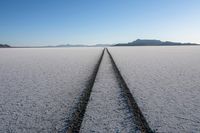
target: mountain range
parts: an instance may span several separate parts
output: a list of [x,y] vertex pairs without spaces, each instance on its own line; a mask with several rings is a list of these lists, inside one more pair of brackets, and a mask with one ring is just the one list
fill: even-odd
[[9,48],[10,46],[6,44],[0,44],[0,48]]
[[165,42],[158,40],[154,40],[142,39],[138,39],[132,42],[126,43],[120,43],[113,45],[116,46],[170,46],[185,45],[197,45],[199,44],[193,43],[185,43],[175,42],[165,41]]
[[[164,41],[157,40],[151,39],[137,39],[137,40],[130,42],[126,43],[110,44],[102,44],[90,45],[78,44],[72,45],[74,44],[65,44],[53,46],[37,46],[38,48],[53,47],[101,47],[118,46],[176,46],[189,45],[193,46],[191,45],[198,45],[200,46],[199,44],[195,43],[182,43],[178,42]],[[0,48],[7,48],[12,47],[12,46],[5,44],[0,44]],[[25,47],[27,47],[26,45]],[[31,48],[30,46],[29,48]]]

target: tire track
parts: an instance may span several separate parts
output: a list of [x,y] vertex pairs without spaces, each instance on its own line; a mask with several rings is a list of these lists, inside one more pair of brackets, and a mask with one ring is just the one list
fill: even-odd
[[136,126],[133,115],[132,110],[129,109],[129,106],[126,101],[127,101],[123,94],[121,85],[120,85],[113,68],[113,65],[107,51],[105,51],[99,70],[97,74],[96,78],[91,94],[89,102],[87,106],[86,110],[81,126],[80,132],[83,133],[97,132],[98,133],[117,133],[121,132],[126,133],[136,133],[140,132],[140,129]]
[[86,89],[84,89],[81,96],[78,101],[79,101],[76,106],[74,110],[76,111],[73,111],[71,119],[66,122],[69,125],[60,132],[63,133],[78,133],[80,129],[80,128],[84,115],[86,109],[90,96],[92,90],[96,77],[100,65],[104,54],[105,48],[104,48],[100,57],[96,65],[94,70],[93,71],[92,75],[88,82]]
[[114,74],[121,89],[121,94],[120,94],[123,100],[128,107],[128,108],[131,112],[133,115],[131,118],[136,126],[137,130],[137,132],[146,133],[153,133],[141,111],[135,100],[130,91],[127,85],[118,68],[112,56],[107,48],[106,49],[104,48],[100,57],[96,65],[92,75],[89,81],[87,86],[88,86],[83,92],[81,97],[80,97],[78,101],[79,101],[75,108],[75,110],[72,115],[72,119],[71,117],[70,121],[67,121],[68,125],[62,132],[63,133],[77,133],[79,132],[82,125],[82,121],[83,121],[87,106],[89,102],[90,96],[92,92],[92,88],[93,88],[98,71],[104,55],[105,49],[108,54],[109,58],[110,58],[114,73]]
[[122,88],[122,93],[124,94],[122,94],[126,100],[128,104],[130,109],[131,109],[134,116],[135,122],[135,123],[142,133],[153,133],[153,132],[142,113],[137,103],[136,102],[136,101],[132,95],[129,88],[128,87],[117,66],[112,56],[107,48],[106,49],[106,50],[108,53],[112,63],[113,67],[114,70],[119,83]]

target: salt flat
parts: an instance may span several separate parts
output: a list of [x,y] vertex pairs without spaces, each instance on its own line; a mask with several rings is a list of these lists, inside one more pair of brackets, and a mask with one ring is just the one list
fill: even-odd
[[65,120],[71,118],[68,118],[82,91],[86,87],[86,83],[91,75],[94,68],[101,53],[102,49],[100,48],[40,48],[42,49],[34,48],[14,48],[10,49],[0,49],[0,133],[9,132],[21,133],[34,132],[57,132],[62,130],[66,125]]
[[[14,132],[18,133],[35,132],[55,132],[64,131],[68,125],[68,120],[70,120],[73,110],[77,103],[90,78],[102,52],[102,48],[14,48],[10,49],[0,49],[0,132]],[[200,57],[200,47],[196,46],[147,46],[143,47],[110,47],[109,50],[115,62],[149,125],[155,132],[200,132]],[[92,91],[89,103],[88,103],[81,127],[81,132],[131,132],[136,129],[131,115],[121,92],[120,83],[114,75],[117,73],[113,70],[107,52],[105,55],[100,66]]]
[[115,61],[130,89],[134,98],[135,98],[138,104],[151,128],[157,132],[200,132],[200,46],[154,46],[146,47],[122,47],[108,48],[113,56]]

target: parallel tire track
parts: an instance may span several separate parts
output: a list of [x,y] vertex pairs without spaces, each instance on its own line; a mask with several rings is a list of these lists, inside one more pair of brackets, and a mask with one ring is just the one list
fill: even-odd
[[126,133],[138,133],[140,130],[135,123],[135,120],[131,109],[129,109],[129,106],[126,99],[127,99],[124,95],[123,89],[121,86],[113,68],[113,66],[110,58],[107,51],[105,51],[95,82],[91,93],[90,100],[88,103],[87,107],[81,126],[80,132],[83,133],[88,133],[92,132],[101,133],[111,133],[109,132],[117,133],[121,132]]
[[100,57],[96,65],[94,70],[93,71],[92,75],[88,82],[87,87],[85,90],[83,90],[82,94],[78,101],[79,101],[75,108],[75,110],[72,115],[72,117],[70,121],[68,123],[69,126],[68,126],[60,132],[65,133],[78,133],[80,129],[81,125],[84,115],[86,109],[91,93],[96,77],[100,65],[104,54],[105,48],[104,48]]
[[[80,129],[83,118],[89,101],[92,90],[99,68],[100,65],[105,51],[105,48],[104,48],[100,57],[96,65],[92,75],[89,81],[88,82],[87,88],[84,90],[81,96],[78,101],[79,101],[75,108],[75,110],[72,115],[72,117],[70,121],[68,121],[68,126],[61,132],[64,133],[78,133]],[[129,107],[133,114],[135,123],[139,129],[142,133],[153,133],[141,111],[139,107],[131,93],[129,88],[128,87],[117,66],[112,56],[107,48],[106,49],[111,60],[112,65],[115,72],[115,76],[117,77],[120,87],[121,85],[123,95]]]
[[130,109],[131,109],[132,113],[133,113],[136,124],[142,133],[153,133],[153,132],[149,126],[139,107],[131,93],[129,88],[128,87],[117,66],[112,56],[107,48],[106,49],[106,50],[108,53],[112,63],[113,67],[114,70],[119,83],[120,84],[122,88],[123,94],[126,99]]

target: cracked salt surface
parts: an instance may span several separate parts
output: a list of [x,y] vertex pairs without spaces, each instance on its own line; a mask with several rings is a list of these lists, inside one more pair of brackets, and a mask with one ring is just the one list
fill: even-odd
[[65,120],[70,118],[70,114],[79,97],[92,73],[93,70],[102,51],[102,48],[40,48],[42,49],[26,48],[14,48],[10,49],[0,49],[0,133],[11,132],[15,133],[40,132],[57,132],[64,128]]
[[125,133],[132,132],[136,132],[137,130],[133,120],[133,115],[130,111],[122,94],[120,86],[116,78],[114,70],[107,52],[105,51],[96,79],[94,84],[88,105],[85,113],[80,132],[84,133],[95,132],[99,132],[103,133],[110,132],[127,132]]
[[193,132],[195,133],[200,132],[200,46],[174,46],[164,47],[166,46],[158,47],[149,46],[140,47],[126,47],[108,48],[112,55],[131,91],[139,106],[151,128],[159,132],[175,132],[177,133],[188,132],[186,133]]

